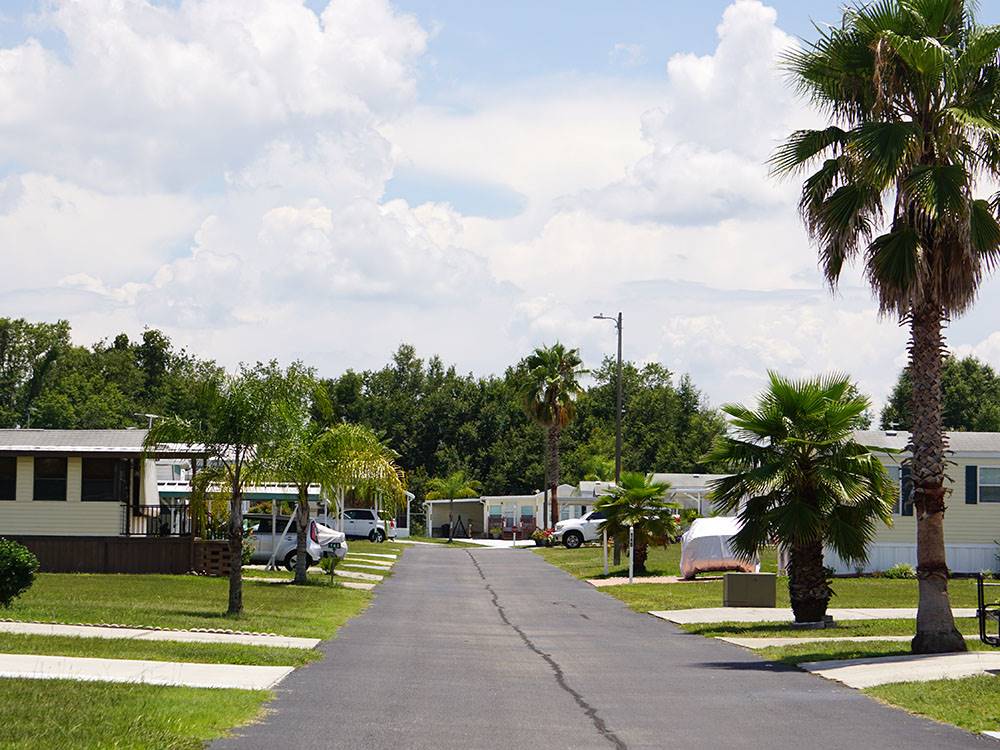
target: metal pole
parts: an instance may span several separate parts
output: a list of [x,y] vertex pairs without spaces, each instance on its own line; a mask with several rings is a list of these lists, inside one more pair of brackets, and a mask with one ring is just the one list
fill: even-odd
[[607,536],[607,531],[605,528],[603,531],[603,541],[602,545],[603,559],[603,563],[604,575],[609,576],[608,556],[607,543],[608,543]]
[[617,347],[617,397],[616,420],[616,445],[615,468],[615,479],[616,485],[620,486],[621,474],[622,428],[623,391],[622,374],[622,312],[618,312],[616,323],[618,336]]
[[629,528],[629,584],[633,583],[634,563],[634,526],[630,525]]

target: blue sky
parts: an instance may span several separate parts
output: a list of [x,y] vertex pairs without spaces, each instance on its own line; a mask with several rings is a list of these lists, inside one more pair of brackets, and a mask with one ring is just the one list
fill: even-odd
[[[791,93],[775,62],[798,36],[812,36],[810,21],[837,21],[840,3],[830,0],[569,0],[482,2],[461,0],[209,0],[0,0],[0,243],[6,264],[0,278],[0,315],[70,320],[79,343],[157,326],[190,351],[233,365],[241,361],[300,358],[327,374],[382,365],[401,341],[474,373],[499,372],[537,345],[558,340],[579,348],[589,366],[614,349],[612,331],[592,315],[624,311],[626,356],[691,374],[713,404],[753,397],[770,367],[792,376],[837,370],[852,373],[863,390],[882,401],[905,360],[905,330],[879,316],[861,274],[849,268],[837,295],[826,289],[796,210],[798,186],[769,178],[765,160],[788,131],[818,124],[817,116]],[[1000,366],[1000,279],[988,280],[975,310],[949,327],[949,345]],[[1000,3],[990,2],[980,20],[1000,23]]]

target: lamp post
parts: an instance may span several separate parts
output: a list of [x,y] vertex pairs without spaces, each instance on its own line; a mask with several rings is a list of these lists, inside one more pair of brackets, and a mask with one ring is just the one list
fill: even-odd
[[603,314],[593,315],[594,319],[613,321],[617,331],[617,385],[616,408],[616,436],[615,459],[615,484],[620,486],[621,464],[622,436],[621,427],[623,404],[622,361],[622,312],[618,312],[617,317],[604,316]]

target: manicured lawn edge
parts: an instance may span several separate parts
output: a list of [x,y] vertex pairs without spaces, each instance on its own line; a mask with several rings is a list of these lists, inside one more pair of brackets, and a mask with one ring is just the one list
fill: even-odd
[[0,632],[0,653],[13,654],[30,654],[201,663],[215,663],[274,666],[300,666],[321,659],[321,652],[309,649],[245,645],[116,639],[7,633]]
[[954,725],[971,732],[995,731],[1000,730],[1000,679],[991,675],[981,675],[962,679],[897,683],[868,688],[862,692],[884,703],[933,720]]
[[172,750],[194,750],[202,748],[205,742],[227,735],[231,728],[254,721],[262,715],[264,704],[273,694],[266,691],[173,687],[59,680],[3,679],[0,684],[0,746],[7,748],[57,748],[64,750],[103,747],[130,748],[168,748]]

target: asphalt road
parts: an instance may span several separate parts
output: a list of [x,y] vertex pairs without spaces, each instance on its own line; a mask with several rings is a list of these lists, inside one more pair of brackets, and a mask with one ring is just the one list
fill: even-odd
[[549,565],[529,550],[475,550],[419,546],[407,550],[366,611],[346,625],[335,640],[321,644],[327,659],[298,670],[283,683],[266,719],[213,746],[222,749],[412,748],[443,749],[535,747],[554,748],[831,748],[857,750],[872,748],[991,748],[993,742],[885,707],[852,690],[799,671],[771,666],[741,648],[687,634],[660,620],[631,611],[615,599]]

